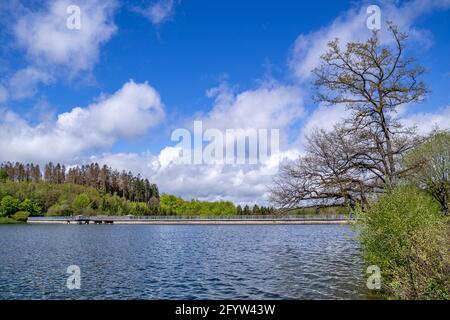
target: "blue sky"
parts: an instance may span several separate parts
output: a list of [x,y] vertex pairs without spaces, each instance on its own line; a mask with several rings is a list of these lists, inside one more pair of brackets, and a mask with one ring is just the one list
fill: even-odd
[[[48,2],[15,0],[0,5],[0,116],[0,161],[13,160],[43,162],[52,160],[75,164],[93,160],[140,172],[158,182],[163,190],[187,197],[248,201],[265,198],[270,176],[255,178],[259,173],[247,168],[198,168],[172,167],[169,162],[175,151],[169,137],[175,128],[188,127],[195,118],[219,129],[242,127],[272,128],[281,126],[284,142],[280,151],[288,158],[301,154],[303,137],[315,126],[329,127],[340,118],[339,112],[318,106],[311,101],[309,69],[315,66],[323,44],[335,37],[351,40],[364,38],[368,33],[365,23],[367,6],[374,3],[381,7],[382,21],[391,20],[411,35],[408,53],[414,55],[429,71],[425,78],[432,92],[426,102],[418,106],[407,106],[401,113],[406,124],[420,124],[419,132],[429,130],[434,124],[444,127],[449,126],[450,106],[450,40],[450,0],[383,1],[363,2],[348,1],[197,1],[175,0],[135,1],[112,1],[61,0]],[[81,8],[81,30],[66,30],[64,26],[68,15],[65,10],[71,3]],[[178,181],[182,185],[196,182],[197,188],[170,185],[168,181]],[[272,98],[287,104],[271,105]],[[144,98],[145,111],[138,100]],[[263,107],[255,101],[267,101]],[[79,141],[91,139],[95,142],[83,143]],[[212,186],[219,181],[223,187]]]

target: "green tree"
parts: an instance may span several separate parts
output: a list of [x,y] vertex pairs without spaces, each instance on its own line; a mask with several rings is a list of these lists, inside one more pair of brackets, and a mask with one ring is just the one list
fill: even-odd
[[9,195],[5,195],[2,199],[0,203],[0,213],[3,215],[9,216],[14,214],[15,213],[20,210],[20,201],[17,199]]
[[450,232],[446,217],[440,214],[439,205],[432,197],[414,186],[401,186],[384,195],[376,202],[370,203],[366,211],[358,210],[358,223],[363,253],[367,265],[375,265],[380,268],[382,277],[381,283],[383,292],[390,297],[404,299],[450,299],[450,258],[449,254],[450,242]]
[[425,190],[437,200],[441,206],[442,213],[449,215],[450,187],[450,131],[444,131],[435,133],[423,143],[411,151],[405,158],[405,163],[407,167],[416,167],[411,177],[412,181]]
[[243,210],[241,206],[239,204],[236,208],[236,214],[238,215],[242,215],[243,214]]
[[27,198],[25,200],[20,203],[19,207],[21,211],[23,211],[27,212],[31,215],[33,216],[40,215],[42,212],[42,208],[37,204],[33,201]]
[[77,195],[73,201],[72,203],[72,207],[75,209],[85,209],[89,207],[90,201],[89,197],[86,193],[82,193],[78,195]]

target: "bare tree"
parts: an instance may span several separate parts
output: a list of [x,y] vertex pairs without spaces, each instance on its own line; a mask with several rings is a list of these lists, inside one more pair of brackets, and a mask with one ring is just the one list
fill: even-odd
[[328,44],[328,52],[322,56],[322,64],[312,72],[317,76],[315,83],[317,91],[315,98],[317,102],[326,103],[332,105],[344,104],[354,112],[354,119],[361,126],[372,126],[379,130],[381,134],[376,136],[382,150],[379,155],[385,166],[383,171],[384,179],[387,184],[395,184],[397,177],[396,173],[397,169],[392,136],[396,134],[396,125],[391,123],[391,116],[396,107],[410,103],[423,101],[428,91],[424,82],[417,79],[426,71],[420,66],[415,64],[415,59],[408,57],[404,57],[406,35],[402,33],[392,24],[388,23],[388,28],[393,37],[395,47],[381,45],[378,32],[374,32],[373,36],[365,43],[355,42],[348,43],[345,51],[341,50],[338,38]]
[[[382,134],[374,130],[374,127],[358,127],[358,123],[353,118],[349,118],[335,126],[332,131],[317,130],[307,137],[306,154],[295,161],[282,166],[271,190],[271,200],[279,206],[284,207],[294,207],[306,201],[312,201],[316,204],[326,205],[340,204],[353,206],[357,203],[366,204],[369,196],[384,191],[386,186],[385,173],[386,164],[381,156],[384,150],[380,142]],[[403,155],[417,145],[420,140],[415,133],[414,129],[405,129],[393,136],[392,147],[396,168],[400,163]],[[403,178],[412,173],[412,166],[417,164],[412,164],[408,167],[401,167],[396,172],[396,177]]]
[[395,118],[395,107],[409,103],[422,101],[427,93],[426,85],[417,79],[424,71],[422,67],[415,65],[413,59],[404,57],[406,35],[400,33],[394,25],[387,24],[395,43],[394,48],[381,45],[377,31],[366,43],[354,42],[347,44],[345,52],[340,48],[338,39],[331,41],[328,46],[328,52],[322,56],[322,64],[313,71],[317,78],[315,82],[316,93],[315,98],[317,102],[332,105],[344,105],[351,110],[349,117],[334,127],[332,131],[317,130],[307,138],[306,155],[282,167],[271,191],[271,200],[278,205],[284,207],[294,207],[305,201],[324,204],[345,204],[366,203],[368,197],[396,184],[397,180],[410,174],[414,165],[407,167],[402,166],[402,158],[408,151],[417,146],[420,140],[414,128],[405,128]]

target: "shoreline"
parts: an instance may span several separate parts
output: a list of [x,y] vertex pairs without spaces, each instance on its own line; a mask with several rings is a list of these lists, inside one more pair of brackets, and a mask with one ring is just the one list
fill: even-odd
[[38,220],[31,220],[27,221],[27,224],[73,224],[79,225],[84,224],[107,224],[130,225],[313,225],[336,224],[349,224],[351,220],[312,220],[296,220],[270,219],[265,220],[259,219],[252,220],[212,219],[200,219],[196,220],[182,219],[178,220],[170,219],[140,220],[111,220],[97,221],[93,220],[87,221],[50,220],[40,219]]

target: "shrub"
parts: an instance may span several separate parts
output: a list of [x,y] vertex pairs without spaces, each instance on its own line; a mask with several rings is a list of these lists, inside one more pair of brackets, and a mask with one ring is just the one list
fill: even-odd
[[15,224],[19,222],[11,218],[7,217],[0,217],[0,224]]
[[72,206],[75,210],[80,209],[84,209],[89,207],[90,201],[89,196],[85,193],[79,193],[75,198],[72,203]]
[[449,299],[450,277],[450,262],[449,251],[450,245],[449,226],[445,217],[440,214],[440,207],[436,200],[415,187],[407,186],[402,186],[381,197],[378,201],[370,204],[365,212],[358,210],[360,231],[360,236],[364,257],[368,265],[376,265],[380,268],[382,275],[382,291],[391,298],[410,299]]
[[450,201],[450,131],[436,132],[423,143],[408,153],[404,160],[406,167],[415,168],[409,178],[414,183],[425,190],[431,195],[440,203],[442,212],[448,216],[450,213],[449,207]]
[[20,203],[19,208],[21,211],[25,211],[29,213],[33,216],[40,215],[42,211],[42,209],[39,205],[27,198],[28,199],[26,199]]
[[66,204],[55,204],[49,208],[46,214],[48,216],[69,216],[74,214],[72,207]]
[[30,215],[30,213],[26,211],[19,211],[10,217],[13,219],[20,222],[26,222],[28,218]]
[[9,195],[5,195],[2,199],[0,203],[0,213],[3,215],[9,216],[20,210],[19,206],[21,202],[17,199]]

